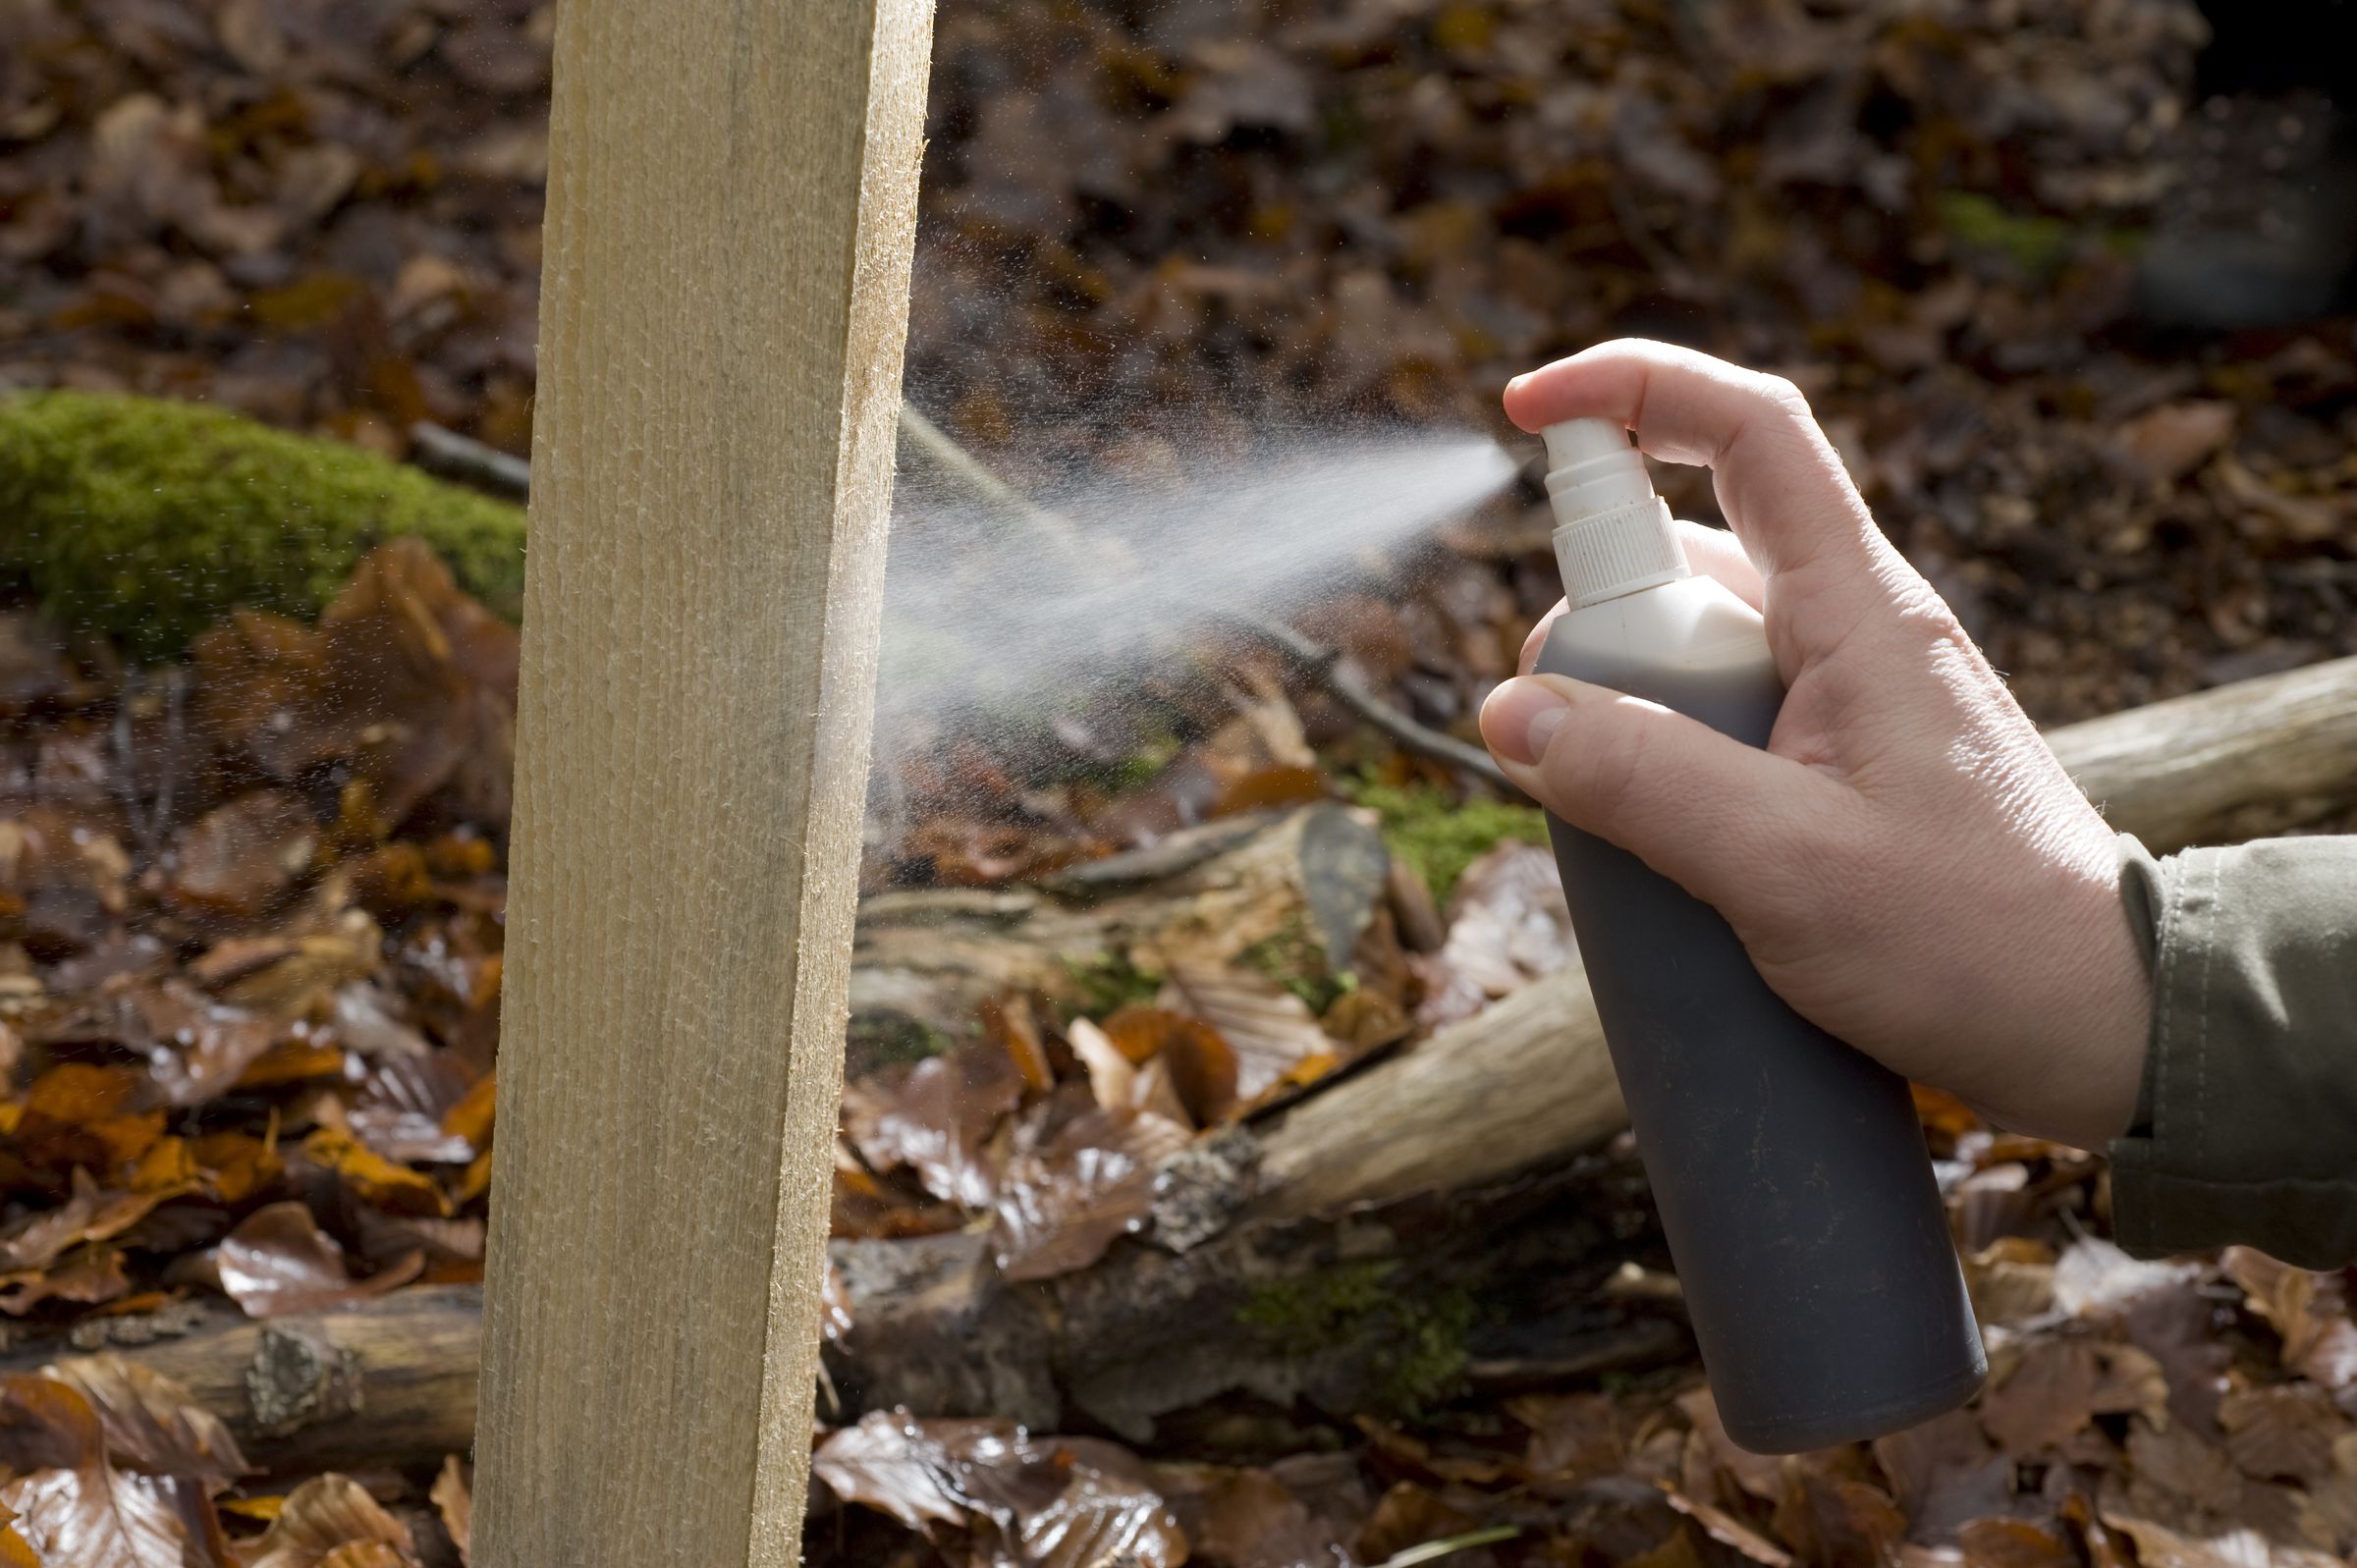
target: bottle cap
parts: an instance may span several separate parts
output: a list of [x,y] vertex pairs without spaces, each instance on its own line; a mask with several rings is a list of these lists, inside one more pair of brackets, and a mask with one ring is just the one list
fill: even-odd
[[1653,489],[1643,459],[1617,420],[1573,419],[1551,425],[1542,432],[1550,460],[1546,486],[1559,524],[1552,537],[1567,602],[1573,609],[1692,575],[1667,506]]

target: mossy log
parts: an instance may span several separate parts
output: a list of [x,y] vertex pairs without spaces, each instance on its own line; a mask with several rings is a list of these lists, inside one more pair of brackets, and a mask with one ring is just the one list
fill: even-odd
[[168,658],[233,607],[249,607],[310,620],[344,584],[362,556],[388,538],[413,535],[432,547],[470,594],[511,622],[521,613],[524,511],[344,443],[286,433],[220,409],[182,402],[58,391],[23,394],[0,402],[0,580],[33,593],[62,623],[113,635],[137,658]]

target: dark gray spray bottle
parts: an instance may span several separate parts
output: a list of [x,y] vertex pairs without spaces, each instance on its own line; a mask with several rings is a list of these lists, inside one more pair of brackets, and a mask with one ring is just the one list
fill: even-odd
[[[1720,1414],[1731,1438],[1754,1452],[1790,1452],[1895,1432],[1963,1403],[1984,1379],[1985,1358],[1907,1086],[1901,1078],[1799,1017],[1765,983],[1719,914],[1625,851],[1550,817],[1549,825],[1579,947]],[[1624,431],[1613,421],[1572,420],[1548,428],[1549,493],[1560,524],[1554,539],[1570,609],[1556,622],[1535,667],[1658,702],[1755,747],[1766,745],[1784,695],[1759,614],[1713,579],[1690,572],[1669,514]]]

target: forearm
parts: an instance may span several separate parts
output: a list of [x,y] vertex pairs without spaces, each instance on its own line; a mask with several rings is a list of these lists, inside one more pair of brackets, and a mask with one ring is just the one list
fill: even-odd
[[2357,837],[2275,839],[2157,859],[2123,837],[2123,891],[2154,983],[2154,1017],[2137,1126],[2111,1146],[2115,1225],[2121,1243],[2140,1252],[2198,1250],[2240,1241],[2306,1268],[2332,1268],[2357,1260]]

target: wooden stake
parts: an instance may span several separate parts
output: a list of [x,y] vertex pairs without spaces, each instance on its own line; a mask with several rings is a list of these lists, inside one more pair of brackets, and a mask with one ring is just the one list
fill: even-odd
[[559,10],[501,1084],[499,1173],[485,1325],[474,1561],[489,1568],[788,1565],[796,1561],[807,1467],[823,1245],[928,56],[930,0],[571,0]]

